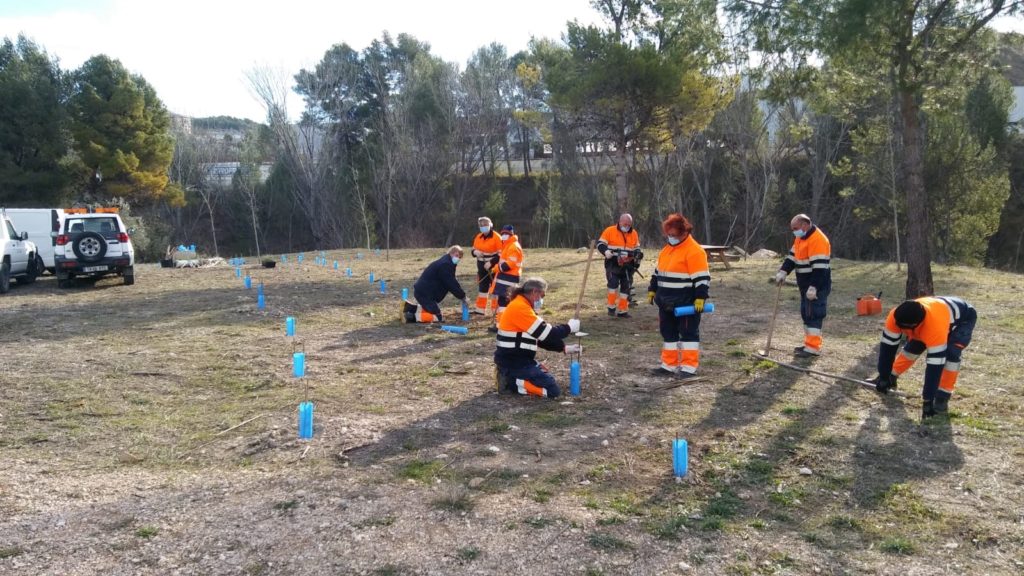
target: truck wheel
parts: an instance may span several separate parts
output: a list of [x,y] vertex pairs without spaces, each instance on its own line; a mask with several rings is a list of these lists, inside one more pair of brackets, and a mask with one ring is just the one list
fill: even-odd
[[10,288],[10,262],[5,260],[0,265],[0,294],[4,294],[8,292]]
[[130,266],[124,269],[123,276],[124,285],[132,285],[135,283],[134,272],[134,266]]
[[43,267],[41,258],[35,255],[30,263],[28,264],[25,275],[18,278],[19,284],[29,284],[34,283],[38,276],[42,273]]

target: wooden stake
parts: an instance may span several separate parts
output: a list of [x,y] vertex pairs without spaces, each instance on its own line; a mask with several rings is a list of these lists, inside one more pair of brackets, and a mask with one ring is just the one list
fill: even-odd
[[585,291],[588,275],[593,253],[596,247],[596,242],[592,239],[590,243],[588,255],[579,295],[573,318],[579,319],[579,316]]

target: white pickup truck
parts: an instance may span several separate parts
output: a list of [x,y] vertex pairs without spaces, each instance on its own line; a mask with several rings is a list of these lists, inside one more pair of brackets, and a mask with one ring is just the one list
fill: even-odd
[[18,232],[5,211],[0,210],[0,294],[7,293],[10,288],[10,281],[13,277],[21,283],[28,284],[34,282],[43,269],[36,245],[28,239],[28,232]]

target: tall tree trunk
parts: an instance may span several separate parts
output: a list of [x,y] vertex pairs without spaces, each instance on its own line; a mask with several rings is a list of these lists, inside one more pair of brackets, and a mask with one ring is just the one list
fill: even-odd
[[617,159],[615,163],[616,173],[616,205],[618,213],[616,215],[628,212],[628,194],[625,141],[623,139],[618,145],[618,149],[616,152]]
[[908,215],[906,226],[907,234],[907,245],[906,256],[908,273],[905,292],[908,299],[934,294],[934,288],[931,267],[931,253],[929,239],[930,222],[928,201],[923,176],[923,162],[919,108],[916,95],[912,90],[902,88],[900,92],[902,127],[902,134],[904,145],[903,171]]

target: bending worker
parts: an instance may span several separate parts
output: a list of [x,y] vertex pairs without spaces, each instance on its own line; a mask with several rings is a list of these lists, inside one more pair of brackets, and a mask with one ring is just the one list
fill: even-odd
[[500,232],[502,247],[497,265],[484,264],[486,269],[496,268],[495,279],[492,289],[497,295],[498,305],[495,314],[495,325],[488,329],[496,332],[496,326],[501,315],[510,301],[509,293],[518,285],[524,263],[524,254],[512,225],[504,225]]
[[801,315],[804,325],[804,343],[794,349],[794,356],[805,358],[817,357],[821,354],[823,321],[827,312],[827,303],[831,288],[831,269],[830,265],[831,249],[829,240],[819,228],[812,224],[810,217],[804,214],[797,214],[789,224],[795,238],[792,248],[775,276],[776,283],[781,285],[790,271],[796,269],[796,278],[801,298]]
[[493,222],[487,217],[480,217],[478,220],[479,232],[474,238],[471,254],[476,258],[477,264],[478,292],[473,313],[482,315],[486,313],[488,305],[495,306],[497,297],[490,288],[494,279],[494,265],[498,263],[502,245],[501,237],[493,230]]
[[[977,317],[976,310],[963,299],[956,297],[924,297],[904,302],[889,312],[882,334],[877,366],[879,374],[872,380],[878,392],[885,393],[897,387],[897,378],[909,369],[921,354],[926,354],[925,380],[922,395],[923,403],[922,420],[938,414],[945,414],[959,374],[962,351],[970,344]],[[906,337],[906,343],[897,356],[897,351],[902,337]]]
[[552,375],[535,359],[537,348],[560,352],[571,353],[579,352],[579,344],[565,344],[563,339],[580,329],[580,320],[573,318],[567,324],[551,325],[535,313],[541,308],[547,285],[542,278],[531,278],[511,291],[509,304],[499,320],[495,354],[496,378],[499,392],[508,391],[520,394],[554,398],[560,396],[560,390]]
[[618,224],[605,228],[597,243],[597,249],[604,257],[607,286],[607,311],[609,316],[624,318],[630,317],[628,310],[633,268],[636,263],[639,250],[639,235],[633,228],[633,217],[626,212],[619,217]]
[[413,294],[418,306],[403,300],[402,321],[408,323],[420,323],[439,322],[443,320],[439,304],[449,292],[467,306],[466,295],[456,277],[456,267],[463,255],[463,249],[457,245],[453,245],[445,255],[429,264],[414,284]]
[[[670,214],[663,222],[661,227],[668,241],[659,254],[656,268],[651,278],[648,294],[648,304],[658,304],[659,327],[663,341],[660,366],[651,370],[654,375],[678,375],[683,378],[695,377],[699,363],[699,326],[705,302],[709,295],[710,276],[706,252],[691,234],[692,224],[679,213]],[[679,317],[674,316],[675,307],[693,305],[696,313]]]

